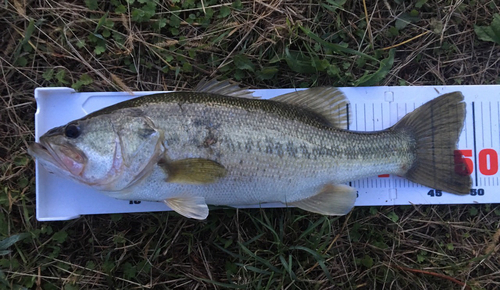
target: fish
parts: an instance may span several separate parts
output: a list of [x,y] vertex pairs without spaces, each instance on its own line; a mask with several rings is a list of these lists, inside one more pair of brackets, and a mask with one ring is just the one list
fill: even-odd
[[385,130],[370,132],[351,131],[347,129],[352,118],[348,98],[336,87],[319,87],[299,90],[267,100],[254,97],[253,92],[227,81],[202,80],[194,90],[154,94],[128,100],[102,109],[64,125],[49,130],[34,143],[29,145],[28,152],[49,171],[88,186],[116,199],[164,202],[170,209],[186,217],[202,220],[207,218],[209,211],[208,205],[238,206],[277,203],[328,216],[346,215],[354,207],[358,192],[346,182],[381,174],[394,174],[419,184],[454,194],[468,194],[471,186],[471,176],[463,173],[466,162],[458,162],[454,152],[463,127],[466,110],[463,95],[459,91],[442,95],[422,105]]

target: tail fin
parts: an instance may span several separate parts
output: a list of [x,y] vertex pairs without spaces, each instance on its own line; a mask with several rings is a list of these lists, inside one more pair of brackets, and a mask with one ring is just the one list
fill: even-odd
[[465,115],[465,103],[463,103],[463,95],[459,92],[453,92],[441,96],[424,104],[400,120],[392,129],[406,132],[412,135],[416,143],[416,147],[417,155],[414,163],[404,176],[411,181],[433,188],[456,194],[465,194],[469,193],[472,181],[469,175],[464,176],[456,172],[466,172],[463,170],[457,170],[456,166],[465,166],[465,161],[461,164],[455,164],[455,160],[454,153],[458,139],[463,127]]

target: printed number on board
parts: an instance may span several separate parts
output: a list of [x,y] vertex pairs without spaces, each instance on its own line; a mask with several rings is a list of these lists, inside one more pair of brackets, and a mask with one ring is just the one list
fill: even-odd
[[442,192],[441,190],[437,190],[431,189],[433,190],[428,190],[430,191],[426,194],[432,197],[440,197],[442,196]]
[[[497,153],[494,149],[488,148],[479,151],[477,158],[479,172],[484,175],[487,176],[495,175],[498,171],[498,164],[499,162]],[[473,158],[473,151],[470,149],[463,150],[455,150],[454,154],[455,168],[455,173],[462,175],[470,175],[473,171],[474,167]]]
[[[484,196],[485,192],[486,191],[482,188],[478,188],[480,189],[471,189],[469,194],[472,196]],[[428,195],[432,197],[440,197],[443,195],[441,190],[437,190],[431,189],[433,190],[429,190],[427,194]]]
[[470,195],[473,196],[484,196],[485,192],[485,190],[481,188],[477,189],[471,189],[470,191]]

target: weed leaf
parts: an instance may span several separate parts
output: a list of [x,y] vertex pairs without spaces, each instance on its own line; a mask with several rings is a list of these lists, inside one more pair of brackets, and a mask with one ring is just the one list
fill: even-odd
[[220,18],[224,18],[228,17],[231,13],[231,9],[230,8],[226,6],[222,6],[220,10]]
[[420,21],[420,17],[418,16],[418,12],[417,12],[414,10],[413,10],[409,13],[404,13],[397,19],[395,23],[395,27],[399,30],[401,30],[405,28],[408,24],[413,23]]
[[490,26],[480,26],[474,25],[474,30],[479,39],[486,41],[494,42],[498,44],[500,44],[500,14],[494,14],[493,16],[493,20]]
[[421,8],[428,0],[419,0],[415,3],[415,7],[417,8]]
[[286,53],[285,59],[287,63],[291,70],[295,72],[308,74],[312,74],[317,72],[316,68],[312,65],[311,58],[307,58],[301,53],[294,51],[290,51],[287,47],[285,50],[285,55]]
[[259,71],[256,72],[257,77],[261,80],[268,80],[273,79],[277,72],[278,72],[278,68],[273,66],[269,66],[271,67],[264,67]]
[[253,72],[254,70],[254,64],[248,58],[248,57],[242,54],[237,54],[239,55],[234,56],[233,61],[237,68],[243,70],[248,70]]
[[88,9],[92,10],[96,10],[100,7],[98,5],[98,1],[96,0],[86,0],[84,1]]

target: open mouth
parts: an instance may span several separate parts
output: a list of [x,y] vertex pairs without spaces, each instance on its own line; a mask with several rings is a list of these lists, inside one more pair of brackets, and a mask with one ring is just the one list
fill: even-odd
[[49,151],[46,146],[45,146],[41,143],[32,143],[34,144],[30,144],[28,148],[28,152],[29,154],[37,159],[41,159],[45,161],[49,161],[55,165],[57,164],[51,153]]
[[40,142],[31,144],[28,149],[28,153],[39,160],[50,163],[52,165],[66,170],[75,176],[79,176],[83,172],[84,166],[86,159],[84,154],[75,148],[63,145],[51,145],[40,140]]

